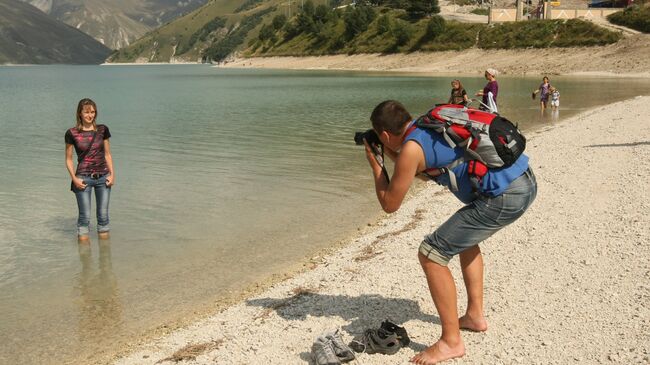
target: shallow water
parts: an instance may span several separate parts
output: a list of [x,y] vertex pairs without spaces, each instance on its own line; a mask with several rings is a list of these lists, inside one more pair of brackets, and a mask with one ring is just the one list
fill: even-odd
[[[62,66],[0,67],[0,292],[0,363],[87,363],[164,324],[189,318],[242,288],[281,272],[341,239],[373,219],[379,211],[363,151],[351,142],[354,131],[367,129],[369,112],[383,99],[400,99],[415,114],[426,111],[433,103],[447,100],[450,78],[351,72],[238,70],[195,65],[171,66]],[[78,246],[75,235],[76,205],[64,164],[64,131],[73,126],[76,101],[87,96],[98,102],[99,122],[109,125],[117,182],[111,196],[111,240],[99,241],[94,236],[90,246]],[[537,103],[530,100],[530,92],[540,83],[538,78],[505,78],[500,78],[499,110],[526,130],[551,123],[590,107],[649,93],[650,80],[561,78],[551,80],[562,92],[560,115],[539,113]],[[463,78],[468,93],[481,88],[486,81],[480,78]]]

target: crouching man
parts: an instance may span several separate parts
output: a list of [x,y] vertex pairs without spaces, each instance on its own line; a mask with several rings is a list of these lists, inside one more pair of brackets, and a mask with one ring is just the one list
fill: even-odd
[[[479,244],[496,232],[521,217],[536,197],[537,187],[535,177],[528,165],[528,157],[523,153],[513,164],[506,168],[491,169],[482,177],[479,185],[472,184],[468,175],[468,162],[463,162],[448,170],[455,175],[453,194],[466,205],[455,213],[431,234],[425,237],[419,248],[418,258],[425,274],[430,292],[441,321],[442,333],[438,341],[411,359],[416,364],[431,364],[465,355],[465,348],[460,333],[460,328],[475,331],[486,331],[488,326],[483,311],[483,262]],[[395,163],[394,173],[389,183],[369,144],[365,140],[366,154],[374,177],[377,197],[383,209],[389,213],[397,211],[415,177],[424,173],[438,183],[451,187],[450,174],[438,169],[448,166],[466,155],[462,147],[452,148],[438,131],[416,127],[415,122],[403,105],[396,101],[389,100],[381,103],[374,109],[370,117],[373,128],[384,147],[384,151]],[[468,298],[466,313],[459,319],[455,283],[447,264],[455,255],[459,256]]]

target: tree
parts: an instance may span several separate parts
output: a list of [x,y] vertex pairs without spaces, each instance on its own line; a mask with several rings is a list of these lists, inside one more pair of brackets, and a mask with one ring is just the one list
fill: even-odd
[[383,34],[388,32],[391,30],[391,26],[389,17],[385,14],[378,18],[377,23],[377,34]]
[[330,8],[325,5],[321,4],[316,7],[314,12],[313,19],[318,22],[325,23],[328,21],[332,12]]
[[281,29],[286,23],[287,22],[287,18],[284,14],[280,14],[275,16],[272,21],[272,25],[273,29],[277,31]]
[[439,13],[440,9],[438,4],[438,0],[410,0],[407,5],[406,10],[408,14],[411,19],[420,19],[430,15]]
[[444,32],[446,25],[445,20],[440,16],[436,15],[431,18],[427,23],[425,33],[422,38],[423,41],[430,41],[436,38],[436,37]]
[[271,39],[274,35],[274,31],[272,27],[268,25],[264,24],[261,28],[258,35],[259,40],[264,41]]
[[308,0],[303,4],[302,8],[302,12],[311,17],[313,16],[315,9],[313,2],[310,0]]
[[304,33],[313,34],[317,32],[317,27],[312,17],[304,12],[300,12],[297,17],[297,27],[300,32]]
[[408,27],[408,25],[407,25],[402,22],[398,22],[395,26],[393,30],[393,36],[394,36],[396,40],[395,45],[397,46],[401,46],[406,45],[409,41],[411,37],[411,31]]
[[345,31],[345,35],[348,40],[352,39],[358,34],[363,32],[367,29],[369,25],[374,19],[376,14],[373,8],[366,6],[358,6],[356,7],[347,7],[344,15]]

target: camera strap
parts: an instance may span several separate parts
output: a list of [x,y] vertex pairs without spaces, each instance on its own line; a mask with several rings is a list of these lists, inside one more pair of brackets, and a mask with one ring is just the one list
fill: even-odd
[[382,168],[382,172],[388,184],[390,183],[390,179],[387,171],[385,167],[383,146],[377,146],[373,144],[370,144],[371,147],[374,153],[374,156],[376,160],[381,167]]

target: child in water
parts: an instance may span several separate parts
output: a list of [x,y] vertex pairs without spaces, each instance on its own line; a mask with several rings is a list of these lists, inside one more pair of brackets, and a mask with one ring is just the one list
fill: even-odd
[[551,102],[552,111],[556,111],[559,107],[560,93],[557,89],[557,88],[551,86],[550,88]]

